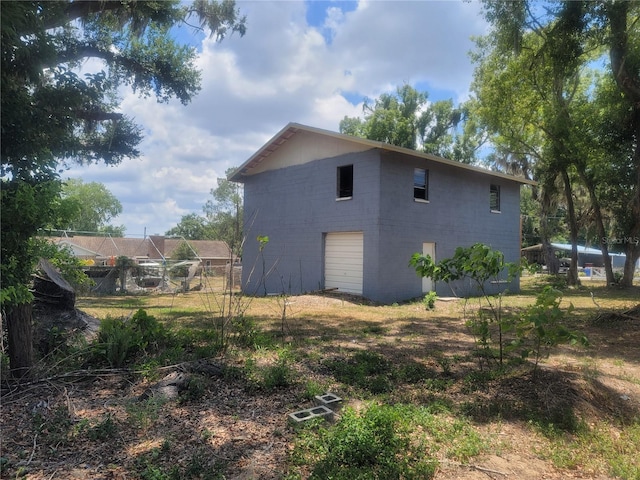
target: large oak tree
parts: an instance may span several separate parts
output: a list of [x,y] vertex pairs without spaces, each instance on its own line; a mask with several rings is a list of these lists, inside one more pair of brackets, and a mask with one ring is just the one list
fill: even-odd
[[[623,286],[632,286],[635,265],[640,253],[640,164],[640,3],[617,0],[598,2],[584,1],[504,2],[500,0],[484,0],[486,17],[493,26],[491,47],[494,53],[507,59],[521,57],[533,59],[519,73],[520,88],[528,84],[539,100],[525,110],[534,114],[544,113],[545,121],[539,130],[545,134],[548,147],[540,178],[543,186],[553,186],[558,177],[565,186],[566,202],[569,210],[575,196],[572,184],[580,183],[586,190],[594,212],[594,220],[605,259],[611,236],[622,239],[626,260],[622,282]],[[597,78],[588,90],[579,91],[578,74],[597,59],[604,64],[605,77]],[[577,219],[574,211],[568,225],[575,244]],[[506,120],[498,132],[502,137],[513,132],[513,126]],[[604,216],[605,210],[612,214],[612,219],[607,232]],[[606,82],[611,82],[617,86],[617,96],[612,94]],[[514,98],[510,90],[502,90],[505,97]],[[605,56],[593,57],[608,51],[608,63]],[[528,144],[539,152],[539,144]],[[608,266],[608,280],[614,276]],[[493,107],[485,103],[486,111]]]
[[[193,47],[177,43],[172,37],[171,28],[182,23],[207,32],[219,39],[230,33],[245,34],[245,18],[240,16],[233,0],[196,0],[189,4],[172,1],[115,1],[60,0],[56,1],[0,1],[2,54],[0,66],[1,83],[2,233],[1,241],[2,273],[1,304],[6,315],[11,370],[16,375],[26,375],[32,365],[31,326],[31,296],[27,288],[37,254],[34,234],[51,219],[61,188],[59,172],[72,162],[84,163],[101,162],[113,165],[140,155],[138,146],[142,138],[142,128],[119,110],[118,89],[124,85],[144,97],[153,96],[162,103],[174,97],[186,105],[200,89],[200,74],[194,63],[196,53]],[[89,58],[101,60],[102,70],[79,75],[78,67]]]
[[484,133],[468,114],[473,101],[455,107],[452,100],[444,100],[429,102],[427,93],[418,91],[409,85],[405,84],[396,88],[395,93],[384,93],[374,100],[365,99],[363,106],[363,117],[344,117],[339,126],[340,132],[346,134],[383,142],[402,147],[422,151],[465,163],[475,163],[478,150],[485,142]]

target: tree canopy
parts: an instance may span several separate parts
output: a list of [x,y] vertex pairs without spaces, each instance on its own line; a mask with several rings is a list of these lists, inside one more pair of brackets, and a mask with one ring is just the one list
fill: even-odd
[[[242,36],[247,28],[245,18],[240,16],[233,0],[196,0],[189,5],[178,1],[144,2],[58,0],[42,1],[0,2],[2,56],[0,60],[2,131],[0,176],[2,180],[2,306],[8,309],[9,328],[14,327],[14,307],[28,304],[31,298],[27,288],[36,256],[32,239],[35,233],[51,219],[61,193],[60,171],[72,162],[83,164],[101,162],[112,165],[140,155],[138,146],[142,138],[142,128],[119,110],[118,88],[127,86],[142,97],[154,96],[160,103],[175,98],[186,105],[200,89],[200,72],[195,68],[195,48],[177,43],[171,35],[171,27],[183,23],[207,32],[219,39],[236,32]],[[101,61],[102,70],[80,75],[79,66],[89,58]],[[23,323],[31,320],[16,317],[15,321]]]
[[340,133],[361,137],[415,150],[419,150],[470,164],[476,160],[476,153],[484,141],[482,132],[469,117],[469,105],[454,106],[453,100],[428,101],[428,94],[405,84],[396,88],[396,93],[384,93],[372,102],[366,98],[363,105],[363,117],[345,117],[340,123]]
[[[242,242],[243,234],[242,230],[243,220],[243,185],[230,181],[226,178],[217,178],[217,187],[211,190],[211,199],[207,201],[203,208],[203,210],[210,226],[212,238],[225,241],[229,246],[235,255],[241,255],[243,240]],[[227,176],[233,173],[234,169],[230,168],[225,173]]]
[[61,230],[69,230],[86,233],[96,232],[103,233],[109,233],[115,236],[124,236],[125,227],[110,225],[111,220],[122,212],[122,204],[103,184],[96,182],[85,183],[80,179],[68,179],[62,183],[61,197],[57,209],[64,212],[58,216],[59,220],[52,223],[51,228]]
[[206,218],[195,213],[191,213],[183,216],[177,225],[166,232],[164,235],[182,237],[188,240],[200,240],[211,239],[213,238],[210,226],[209,226]]
[[492,26],[491,34],[479,40],[474,90],[478,100],[476,114],[479,122],[488,128],[496,153],[491,157],[492,164],[534,176],[539,183],[540,230],[543,241],[548,242],[553,233],[548,220],[560,204],[566,214],[567,226],[574,249],[572,267],[576,264],[575,246],[582,230],[597,233],[595,240],[603,251],[608,281],[614,281],[608,258],[608,238],[622,238],[626,255],[623,285],[631,286],[635,263],[640,253],[636,239],[640,238],[640,86],[640,32],[638,26],[640,7],[638,3],[613,0],[599,3],[582,1],[508,2],[484,0],[485,16]]
[[[212,239],[225,241],[236,255],[240,256],[242,251],[243,197],[242,185],[231,181],[226,178],[217,178],[217,187],[210,189],[211,198],[203,206],[204,216],[193,213],[183,216],[178,224],[165,233],[169,236],[180,236],[188,240]],[[231,168],[226,171],[227,177],[235,170]]]

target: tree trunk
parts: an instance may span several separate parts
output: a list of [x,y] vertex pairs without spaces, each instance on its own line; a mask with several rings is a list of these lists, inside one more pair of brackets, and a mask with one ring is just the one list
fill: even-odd
[[623,276],[619,284],[623,287],[630,287],[633,285],[633,281],[635,270],[635,266],[637,261],[640,256],[640,247],[634,243],[638,239],[633,237],[630,239],[634,241],[627,242],[625,250],[626,257],[623,272]]
[[8,350],[10,362],[10,371],[12,376],[16,378],[28,377],[33,363],[33,338],[32,315],[32,306],[29,302],[10,307],[6,314],[8,341]]
[[547,273],[555,275],[558,274],[559,268],[559,263],[550,242],[551,237],[548,217],[549,215],[552,203],[550,193],[546,185],[543,188],[541,199],[541,214],[540,223],[541,235],[542,249],[544,261],[547,268]]
[[607,285],[615,284],[615,278],[613,272],[611,258],[609,254],[607,239],[607,234],[604,225],[600,203],[596,192],[596,188],[593,179],[589,176],[585,170],[585,165],[581,162],[576,162],[575,164],[580,177],[587,188],[592,206],[594,210],[596,229],[600,243],[600,247],[602,254],[605,271]]
[[578,275],[578,254],[577,249],[578,229],[572,193],[570,178],[566,169],[562,169],[562,175],[564,186],[567,205],[571,245],[572,245],[571,254],[571,260],[567,275],[567,282],[569,286],[577,286],[581,284]]
[[629,27],[627,23],[629,13],[632,6],[631,2],[618,1],[607,3],[606,12],[611,29],[610,44],[610,56],[612,69],[616,83],[621,92],[625,95],[633,111],[632,120],[635,133],[635,146],[632,160],[635,170],[635,182],[633,194],[629,205],[631,222],[625,236],[632,240],[625,248],[626,258],[621,286],[632,287],[635,264],[640,254],[639,249],[635,242],[640,236],[640,141],[637,141],[640,137],[640,77],[633,61],[627,61],[630,50],[628,42]]

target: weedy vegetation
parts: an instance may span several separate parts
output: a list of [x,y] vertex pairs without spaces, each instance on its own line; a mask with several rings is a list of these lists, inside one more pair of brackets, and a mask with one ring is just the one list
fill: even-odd
[[[39,374],[31,385],[3,390],[3,434],[5,446],[0,463],[3,477],[49,476],[88,467],[99,457],[101,466],[85,472],[86,476],[107,475],[147,479],[262,477],[266,479],[429,479],[450,468],[482,468],[483,459],[495,454],[528,455],[535,439],[535,455],[546,462],[548,478],[563,478],[563,472],[579,469],[583,476],[640,479],[640,413],[630,396],[640,391],[638,290],[611,289],[595,283],[581,289],[565,289],[554,277],[524,276],[520,293],[493,295],[483,291],[477,299],[442,303],[433,295],[395,306],[373,305],[351,296],[245,297],[223,283],[186,294],[81,298],[78,307],[102,320],[96,337],[84,340],[52,330],[38,366]],[[416,258],[413,265],[444,280],[465,273],[484,281],[508,271],[499,255],[475,245],[443,265]],[[345,400],[332,422],[314,420],[297,426],[287,423],[287,413],[311,406],[315,397],[331,390]],[[188,375],[176,398],[142,394],[172,371]],[[198,365],[215,366],[215,371],[193,370]],[[622,392],[607,381],[625,382]],[[506,424],[516,439],[501,433]]]

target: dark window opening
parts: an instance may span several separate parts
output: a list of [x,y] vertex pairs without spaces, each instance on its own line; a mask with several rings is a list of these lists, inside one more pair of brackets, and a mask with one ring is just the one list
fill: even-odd
[[338,167],[337,174],[337,194],[338,198],[343,198],[352,197],[353,193],[353,165],[344,166]]
[[419,168],[414,168],[414,199],[428,200],[428,170]]
[[493,212],[500,212],[500,186],[491,184],[490,189],[490,210]]

